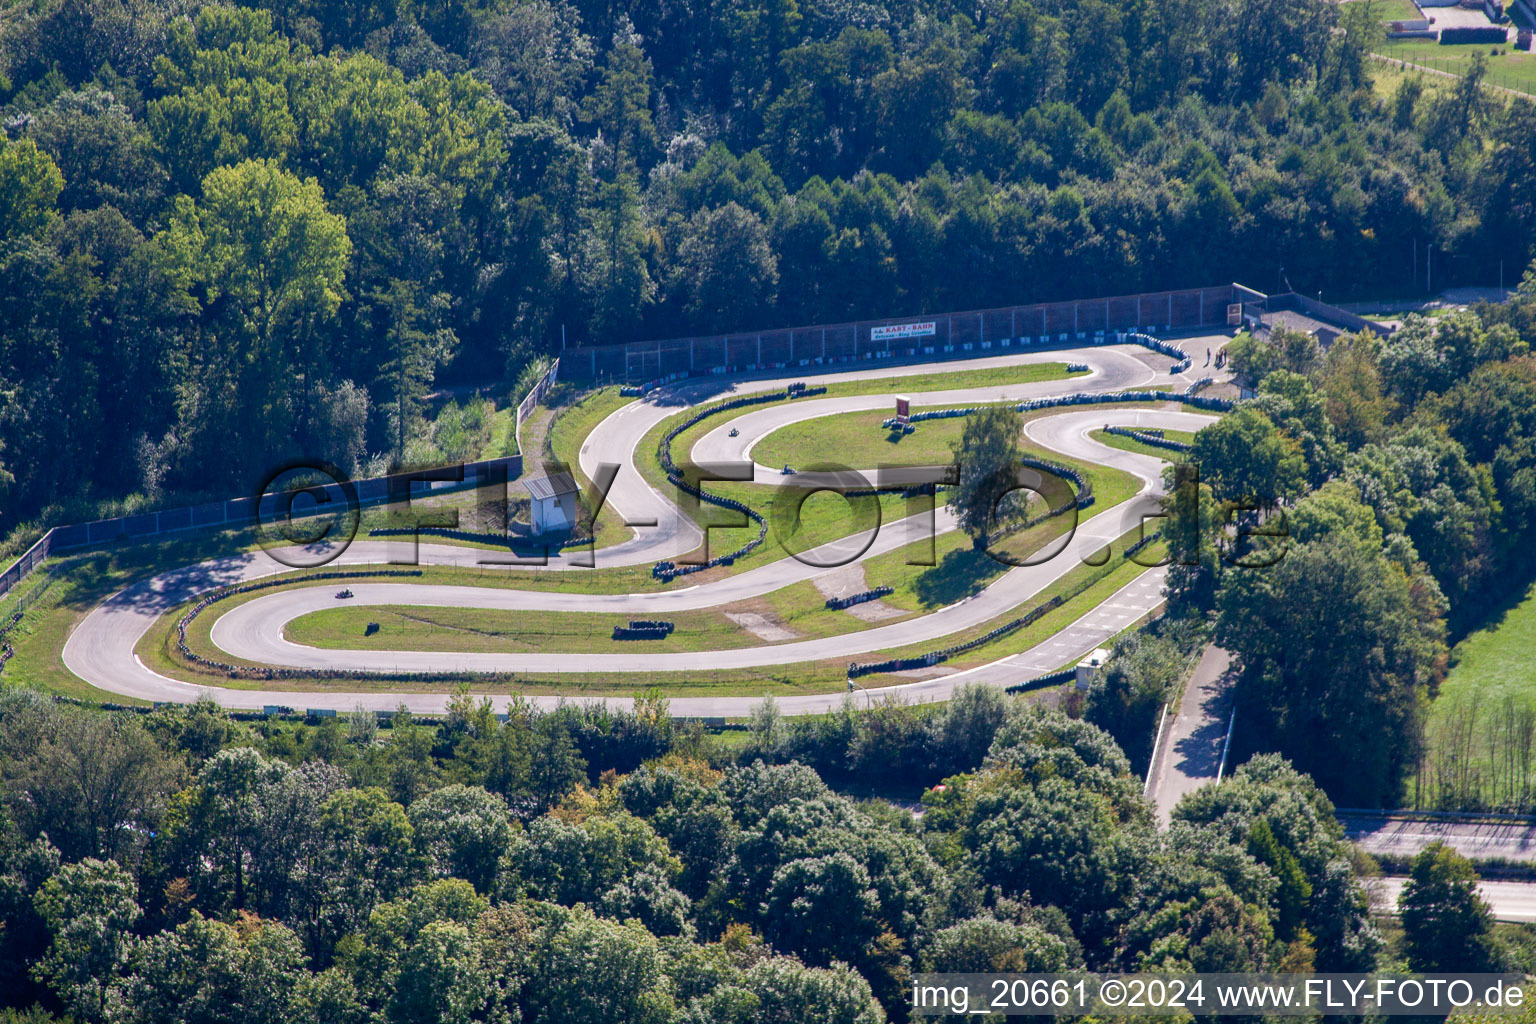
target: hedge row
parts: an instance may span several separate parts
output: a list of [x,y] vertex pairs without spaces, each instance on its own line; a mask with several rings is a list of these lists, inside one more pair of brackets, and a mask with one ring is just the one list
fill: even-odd
[[894,592],[891,586],[879,586],[879,587],[846,597],[839,598],[835,597],[826,599],[825,608],[832,610],[842,610],[860,604],[879,599]]
[[[277,705],[275,712],[223,708],[222,713],[231,720],[252,722],[273,720],[314,721],[320,716],[299,712],[291,706]],[[161,705],[126,705],[110,702],[96,702],[55,694],[50,697],[53,702],[75,706],[95,708],[110,712],[129,712],[142,715],[152,714],[160,709]],[[446,719],[439,716],[411,713],[410,718],[413,724],[420,726],[435,727],[445,724]],[[375,710],[373,714],[382,728],[390,728],[398,712],[391,710]],[[508,715],[498,714],[498,718],[505,721]],[[440,681],[449,676],[440,676],[433,677]],[[465,679],[473,678],[466,674]],[[316,711],[327,709],[309,709]]]
[[[350,570],[319,573],[299,578],[261,580],[225,589],[205,595],[178,622],[178,648],[184,658],[200,667],[222,673],[231,678],[264,680],[334,678],[382,680],[401,682],[441,682],[444,677],[441,673],[428,672],[406,673],[377,673],[359,670],[333,670],[240,666],[208,659],[192,650],[186,641],[186,632],[192,621],[210,605],[237,595],[291,584],[344,579],[391,577],[419,577],[423,572],[419,569],[404,570]],[[510,675],[502,673],[475,673],[476,679],[511,679]]]
[[1499,26],[1454,26],[1440,29],[1439,43],[1443,45],[1466,44],[1502,44],[1508,41],[1507,27]]
[[3,671],[5,665],[14,655],[14,649],[5,638],[16,626],[21,620],[23,612],[19,609],[9,617],[0,629],[0,671]]
[[1166,438],[1161,430],[1138,430],[1131,428],[1112,426],[1106,426],[1104,432],[1130,438],[1150,446],[1181,452],[1189,452],[1192,448],[1191,444]]

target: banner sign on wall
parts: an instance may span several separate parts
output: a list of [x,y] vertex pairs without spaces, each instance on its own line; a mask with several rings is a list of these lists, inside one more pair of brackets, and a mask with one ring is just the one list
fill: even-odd
[[870,336],[872,341],[877,341],[932,336],[936,334],[936,321],[903,324],[875,327],[871,328]]

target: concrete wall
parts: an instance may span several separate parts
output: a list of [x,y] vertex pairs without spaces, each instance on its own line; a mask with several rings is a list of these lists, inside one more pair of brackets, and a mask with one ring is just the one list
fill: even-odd
[[[970,357],[1028,346],[1086,341],[1110,332],[1138,329],[1166,332],[1225,326],[1226,306],[1233,301],[1233,284],[1192,289],[866,321],[570,349],[562,356],[560,371],[563,379],[588,382],[611,381],[640,384],[693,375],[735,373],[892,360],[907,361]],[[880,328],[922,325],[924,333],[893,336]]]

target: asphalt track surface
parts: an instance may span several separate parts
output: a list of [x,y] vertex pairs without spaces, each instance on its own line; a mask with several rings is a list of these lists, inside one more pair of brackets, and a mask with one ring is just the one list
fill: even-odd
[[[219,617],[212,630],[212,642],[235,656],[274,665],[381,672],[633,672],[640,687],[645,673],[768,666],[875,651],[947,636],[1018,608],[1156,509],[1162,461],[1104,446],[1087,435],[1107,423],[1196,430],[1212,417],[1188,412],[1106,407],[1067,409],[1029,422],[1030,439],[1065,456],[1126,470],[1144,484],[1136,498],[1084,520],[1038,564],[1010,569],[979,594],[919,618],[837,636],[721,651],[640,654],[390,652],[325,650],[292,644],[283,638],[283,623],[334,603],[334,587],[299,588],[257,598]],[[606,500],[634,529],[634,537],[611,547],[548,559],[544,572],[645,564],[697,549],[703,533],[672,501],[649,486],[635,467],[635,449],[646,432],[684,407],[723,397],[780,388],[791,379],[818,383],[1068,360],[1089,364],[1092,374],[1070,380],[910,394],[915,405],[932,406],[1030,398],[1083,391],[1112,391],[1160,382],[1179,387],[1202,370],[1170,377],[1167,359],[1134,347],[1115,347],[1028,353],[956,362],[741,382],[694,380],[626,405],[598,424],[582,446],[580,465],[589,478],[603,479],[603,463],[618,466]],[[231,707],[289,706],[441,712],[448,698],[444,694],[231,689],[192,684],[159,675],[138,661],[133,648],[162,615],[206,590],[286,571],[288,567],[259,552],[225,557],[160,574],[112,596],[81,621],[64,648],[63,661],[72,672],[98,689],[152,701],[188,701],[204,695]],[[353,583],[354,603],[457,606],[513,610],[606,611],[645,617],[745,600],[823,574],[830,555],[873,557],[954,526],[945,509],[873,531],[706,584],[651,594],[601,595],[413,584]],[[1015,683],[1064,664],[1105,641],[1161,603],[1162,569],[1151,569],[1038,647],[985,666],[872,691],[915,700],[943,700],[962,682]],[[696,463],[747,462],[754,442],[783,425],[826,415],[891,407],[891,394],[800,400],[741,410],[702,437],[690,454]],[[423,542],[414,553],[422,564],[474,566],[521,564],[506,553]],[[744,716],[762,697],[672,697],[673,713],[688,716]],[[331,565],[379,564],[411,557],[410,541],[354,542]],[[838,692],[777,698],[785,713],[822,712],[841,706],[847,695]],[[769,483],[784,480],[773,467],[755,467],[754,477]],[[529,698],[552,707],[561,697]]]

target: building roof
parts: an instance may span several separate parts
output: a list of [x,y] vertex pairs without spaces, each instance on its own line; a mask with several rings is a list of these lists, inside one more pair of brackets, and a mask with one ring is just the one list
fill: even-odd
[[522,482],[533,499],[540,500],[553,499],[565,494],[578,492],[579,488],[569,472],[558,472],[547,476],[538,476],[526,478]]
[[1347,329],[1300,312],[1289,310],[1280,310],[1262,314],[1261,319],[1262,328],[1266,331],[1278,326],[1308,334],[1314,334],[1321,330],[1331,334],[1346,333]]

